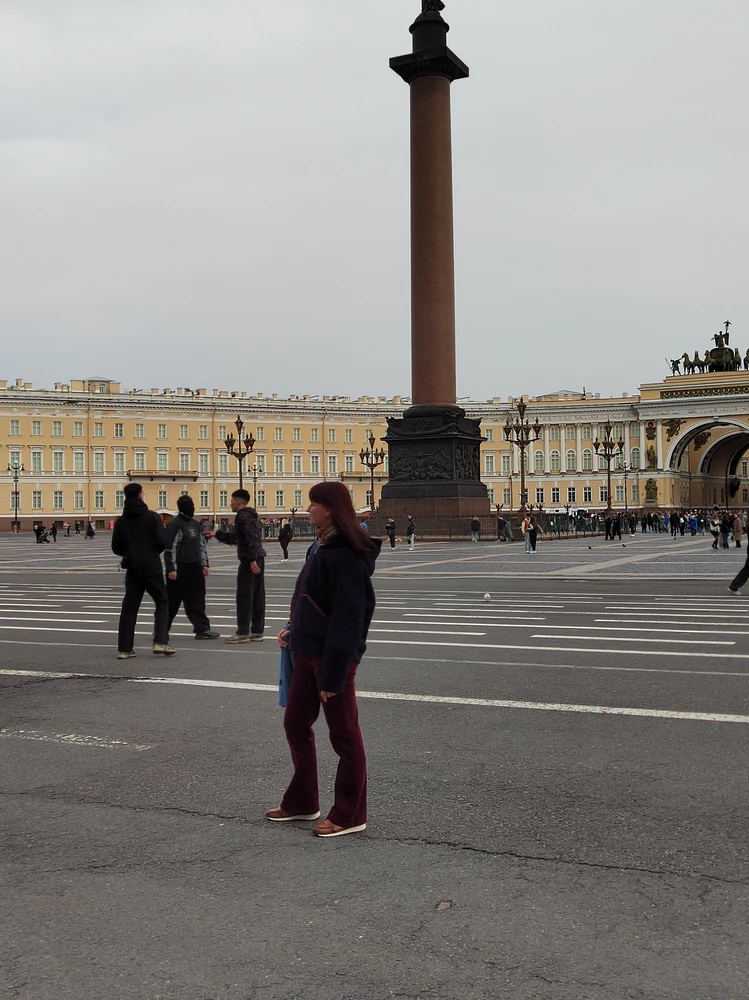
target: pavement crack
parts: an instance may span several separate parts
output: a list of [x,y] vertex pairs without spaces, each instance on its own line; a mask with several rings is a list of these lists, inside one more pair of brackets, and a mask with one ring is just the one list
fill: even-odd
[[701,872],[664,868],[651,868],[644,866],[611,864],[603,862],[595,862],[557,856],[525,854],[521,852],[483,848],[458,842],[406,837],[393,838],[387,837],[378,838],[368,834],[366,839],[387,841],[395,839],[399,843],[440,847],[468,852],[491,857],[501,857],[516,860],[587,868],[617,872],[665,876],[692,880],[696,879],[707,880],[719,884],[749,886],[749,879],[737,879]]

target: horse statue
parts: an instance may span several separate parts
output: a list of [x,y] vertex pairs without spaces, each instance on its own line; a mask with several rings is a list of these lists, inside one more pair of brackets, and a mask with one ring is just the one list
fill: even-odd
[[748,349],[745,356],[743,360],[743,366],[745,371],[749,370],[749,349]]
[[698,351],[695,351],[694,357],[692,362],[693,366],[693,370],[695,373],[698,369],[703,374],[705,370],[705,362],[701,358]]
[[742,365],[742,359],[740,351],[737,347],[734,351],[734,362],[736,371],[741,371]]
[[694,364],[687,353],[685,351],[680,360],[682,361],[685,374],[694,374]]

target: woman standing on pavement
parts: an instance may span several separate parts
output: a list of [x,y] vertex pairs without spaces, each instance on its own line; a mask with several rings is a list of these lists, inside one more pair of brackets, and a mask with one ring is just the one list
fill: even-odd
[[740,512],[736,512],[733,521],[733,537],[736,543],[736,547],[741,548],[741,542],[743,535],[743,521]]
[[293,532],[289,520],[284,523],[282,519],[282,525],[279,531],[278,539],[283,555],[283,560],[288,562],[288,547],[293,536]]
[[313,727],[322,705],[333,749],[339,757],[333,808],[312,830],[318,837],[336,837],[365,830],[367,781],[366,758],[359,724],[355,690],[355,673],[366,647],[366,638],[376,603],[371,579],[381,543],[359,529],[348,490],[341,482],[325,482],[310,489],[309,521],[317,530],[317,543],[309,550],[293,594],[289,626],[278,633],[279,646],[290,648],[294,663],[283,723],[295,772],[279,806],[265,814],[270,821],[314,820],[320,816],[316,751]]

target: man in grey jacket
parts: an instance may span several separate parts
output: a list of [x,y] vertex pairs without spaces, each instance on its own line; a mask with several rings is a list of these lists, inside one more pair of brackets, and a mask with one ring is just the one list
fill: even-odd
[[169,628],[183,603],[186,616],[192,624],[196,640],[208,640],[220,638],[219,633],[212,630],[206,612],[206,577],[210,574],[205,539],[194,516],[194,502],[189,496],[183,495],[177,500],[178,514],[166,527],[166,546],[164,553],[167,578]]

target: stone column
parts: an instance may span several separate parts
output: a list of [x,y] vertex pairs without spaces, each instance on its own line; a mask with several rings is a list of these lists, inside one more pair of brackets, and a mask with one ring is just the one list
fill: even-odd
[[656,436],[657,468],[660,472],[663,468],[663,457],[662,434],[662,421],[659,417],[656,422]]
[[580,422],[576,422],[576,444],[577,466],[577,473],[583,473],[582,454],[582,426]]
[[640,420],[640,441],[639,445],[640,449],[640,467],[641,471],[647,471],[647,459],[646,455],[647,449],[647,443],[645,429],[645,420]]
[[467,516],[490,512],[487,488],[481,481],[480,459],[481,433],[479,420],[469,418],[456,401],[455,346],[455,303],[451,113],[451,82],[469,77],[468,67],[446,46],[449,25],[441,18],[442,0],[422,0],[422,13],[410,27],[413,40],[412,53],[392,59],[389,66],[410,86],[411,131],[410,136],[411,176],[412,406],[399,418],[389,418],[386,437],[390,455],[389,480],[382,490],[381,513],[402,518],[404,508],[422,520],[430,516]]

